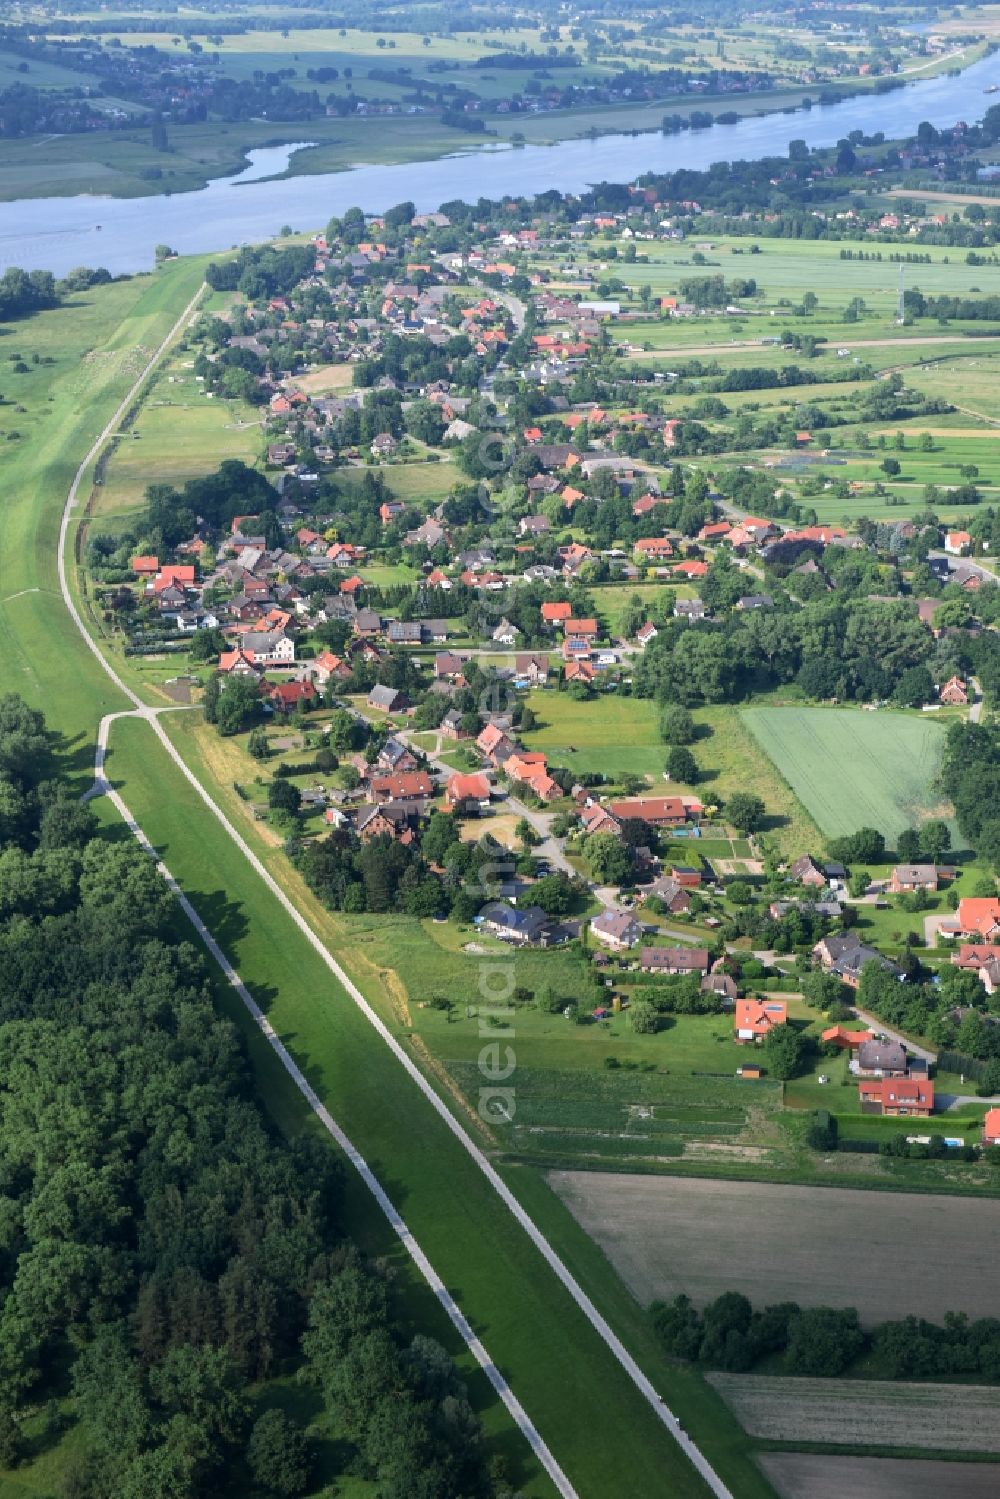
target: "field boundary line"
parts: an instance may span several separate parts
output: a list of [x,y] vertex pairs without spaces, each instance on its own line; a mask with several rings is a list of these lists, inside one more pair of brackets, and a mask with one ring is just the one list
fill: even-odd
[[[86,470],[113,433],[123,413],[136,398],[142,386],[199,303],[204,290],[201,286],[156,350],[78,467],[64,505],[58,540],[58,573],[64,602],[80,634],[109,677],[135,706],[135,716],[147,721],[172,760],[213,815],[377,1033],[506,1206],[588,1322],[612,1354],[717,1499],[735,1498],[668,1406],[651,1381],[497,1171],[392,1034],[351,979],[184,760],[159,721],[159,709],[148,707],[123,681],[90,634],[69,588],[65,554],[73,508]],[[103,754],[98,744],[101,770],[95,780],[103,780]]]

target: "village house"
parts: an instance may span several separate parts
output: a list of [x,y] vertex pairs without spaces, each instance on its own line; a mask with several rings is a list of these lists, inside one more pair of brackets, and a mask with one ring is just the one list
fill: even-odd
[[658,972],[674,975],[707,974],[710,966],[709,950],[680,947],[673,948],[654,946],[640,948],[639,965],[644,972]]
[[417,769],[417,760],[413,753],[401,740],[391,736],[384,743],[379,751],[376,762],[377,770],[399,773],[411,771]]
[[438,726],[438,733],[449,740],[458,741],[471,737],[470,733],[463,727],[463,716],[458,708],[450,708],[445,714]]
[[867,1030],[859,1031],[851,1031],[845,1026],[841,1024],[836,1024],[822,1031],[821,1040],[824,1044],[833,1044],[841,1049],[852,1053],[856,1052],[862,1043],[874,1039],[872,1032]]
[[628,819],[635,819],[647,822],[653,827],[682,826],[689,822],[698,823],[702,809],[701,804],[689,798],[675,797],[640,797],[620,800],[609,803],[609,811],[618,822]]
[[434,786],[430,776],[424,771],[413,770],[373,776],[369,783],[374,801],[382,803],[399,800],[424,802],[434,793]]
[[384,803],[368,803],[358,809],[354,816],[355,829],[363,843],[367,843],[378,837],[388,837],[406,847],[412,845],[417,839],[422,807],[414,802],[391,801]]
[[534,687],[543,684],[547,681],[549,673],[549,661],[547,656],[543,654],[518,654],[515,658],[515,674],[517,679],[522,680]]
[[939,887],[939,872],[934,864],[925,865],[898,865],[894,867],[887,887],[891,893],[901,893],[919,890],[936,891]]
[[636,640],[638,644],[644,648],[652,640],[657,636],[658,632],[655,624],[651,621],[647,621],[636,631]]
[[905,1077],[908,1069],[906,1048],[901,1042],[893,1040],[883,1040],[873,1037],[860,1042],[858,1047],[857,1070],[859,1076],[876,1077]]
[[942,685],[939,691],[939,700],[946,705],[957,706],[967,705],[969,701],[969,696],[967,684],[965,680],[954,674],[947,682]]
[[963,944],[952,955],[952,963],[962,968],[976,971],[985,965],[994,962],[1000,962],[1000,944]]
[[489,781],[483,773],[464,774],[455,772],[449,779],[446,786],[445,797],[447,807],[460,815],[480,814],[489,810],[491,789]]
[[501,901],[488,902],[481,910],[478,920],[483,928],[501,940],[518,946],[536,943],[546,945],[548,926],[547,914],[535,905],[520,909]]
[[775,1027],[787,1023],[787,1005],[785,1001],[749,997],[736,1000],[734,1015],[734,1040],[739,1044],[760,1044]]
[[691,909],[691,893],[673,878],[666,876],[661,876],[640,888],[645,900],[653,898],[659,900],[670,914],[682,914]]
[[590,921],[590,930],[596,940],[604,946],[617,951],[629,948],[638,940],[642,932],[641,924],[631,913],[605,910]]
[[789,877],[798,883],[819,889],[825,888],[828,884],[835,889],[846,879],[846,872],[843,865],[815,860],[811,855],[806,854],[799,857],[789,869]]
[[723,1003],[724,1008],[735,1003],[738,993],[736,981],[730,974],[723,972],[706,974],[701,980],[699,987],[699,993],[710,993],[718,997]]
[[496,724],[486,724],[476,740],[476,747],[482,755],[496,767],[504,763],[515,751],[514,742],[506,732]]
[[904,974],[900,968],[876,949],[863,943],[857,932],[849,930],[845,935],[824,937],[812,948],[813,955],[825,970],[831,973],[849,987],[857,989],[860,985],[862,971],[866,963],[873,962],[902,981]]
[[388,713],[396,712],[405,705],[406,700],[403,693],[394,687],[377,684],[370,689],[367,700],[367,706]]
[[934,1081],[917,1078],[881,1077],[859,1081],[859,1100],[862,1113],[893,1117],[929,1117],[934,1111]]
[[983,1120],[982,1143],[985,1148],[1000,1145],[1000,1108],[994,1108],[988,1110]]
[[967,897],[960,900],[953,928],[958,935],[972,939],[978,938],[991,939],[1000,935],[1000,899],[993,897]]
[[248,631],[242,637],[242,646],[245,652],[252,652],[257,666],[292,666],[295,662],[295,645],[292,639],[280,631],[268,631],[264,632]]

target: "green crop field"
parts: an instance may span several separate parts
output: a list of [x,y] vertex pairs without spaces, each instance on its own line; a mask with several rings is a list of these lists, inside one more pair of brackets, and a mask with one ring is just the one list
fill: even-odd
[[765,753],[771,759],[826,836],[839,836],[863,826],[877,827],[890,842],[905,828],[942,812],[933,786],[945,743],[940,723],[889,712],[873,713],[852,709],[754,707],[743,711],[743,720]]

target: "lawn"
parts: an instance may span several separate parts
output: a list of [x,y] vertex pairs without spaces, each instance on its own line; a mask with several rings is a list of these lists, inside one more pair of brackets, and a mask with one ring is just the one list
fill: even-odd
[[944,738],[941,725],[927,719],[885,711],[873,712],[851,709],[751,707],[742,711],[742,720],[827,837],[849,834],[864,825],[879,829],[891,845],[901,830],[948,811],[935,796],[934,783],[943,752]]
[[658,730],[658,709],[652,701],[608,693],[587,701],[579,701],[562,692],[543,690],[531,693],[527,700],[537,719],[537,728],[522,736],[526,748],[532,751],[544,751],[553,763],[581,771],[617,777],[627,774],[648,776],[661,780],[666,750]]
[[263,442],[259,416],[240,403],[208,399],[188,368],[176,361],[168,367],[152,389],[135,423],[118,439],[97,493],[94,514],[100,518],[122,513],[133,513],[142,506],[146,488],[152,481],[180,486],[189,479],[212,472],[224,459],[239,459],[253,466],[260,457]]

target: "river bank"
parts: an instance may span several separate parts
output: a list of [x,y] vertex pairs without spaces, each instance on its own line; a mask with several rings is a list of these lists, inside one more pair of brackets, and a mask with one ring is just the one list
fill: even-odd
[[235,176],[219,176],[198,192],[166,192],[144,198],[34,197],[0,205],[0,271],[12,265],[64,274],[78,265],[101,265],[116,274],[152,269],[155,244],[164,243],[182,254],[216,252],[273,237],[285,224],[300,232],[322,227],[329,216],[354,205],[376,213],[401,200],[412,200],[419,211],[433,210],[448,199],[542,192],[551,188],[577,193],[600,181],[630,181],[645,172],[707,167],[717,160],[753,159],[786,152],[793,137],[817,147],[831,146],[854,129],[898,138],[913,134],[922,119],[941,127],[982,115],[991,98],[982,91],[1000,78],[1000,61],[989,55],[958,74],[945,73],[884,94],[873,93],[782,115],[745,116],[735,123],[667,137],[661,133],[597,134],[552,145],[526,143],[520,150],[496,140],[482,147],[448,135],[453,154],[395,164],[372,163],[343,170],[303,174],[321,162],[322,143],[302,143],[302,125],[291,143],[252,150],[249,167]]
[[[816,104],[820,93],[834,91],[844,101],[878,96],[885,80],[856,78],[840,80],[831,90],[817,85],[785,88],[761,94],[681,95],[642,105],[619,104],[486,117],[487,137],[448,128],[436,115],[330,118],[283,123],[261,119],[228,124],[217,122],[171,126],[168,150],[155,150],[147,127],[5,140],[0,158],[0,203],[92,194],[104,198],[149,198],[203,190],[213,180],[236,176],[246,167],[250,151],[295,143],[307,134],[312,146],[290,157],[284,176],[315,176],[357,169],[362,165],[400,165],[437,160],[483,144],[548,146],[607,135],[657,132],[664,114],[688,115],[693,106],[744,119],[761,119]],[[928,82],[958,67],[967,69],[983,57],[987,43],[981,42],[932,58],[898,76],[908,84]]]

